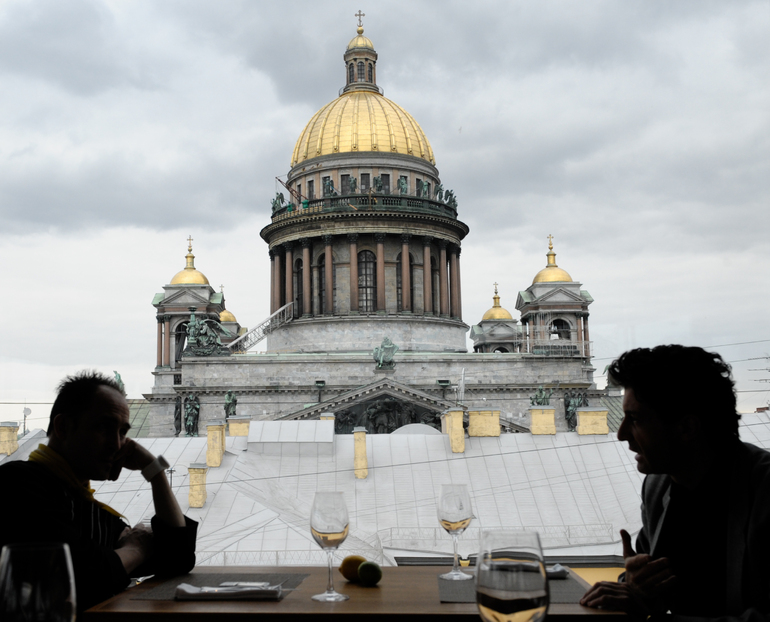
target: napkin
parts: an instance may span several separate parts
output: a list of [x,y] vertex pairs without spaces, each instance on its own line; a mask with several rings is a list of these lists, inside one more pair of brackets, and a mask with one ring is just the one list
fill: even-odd
[[174,595],[177,600],[277,600],[281,598],[282,592],[281,586],[255,583],[249,584],[228,582],[215,587],[198,587],[185,583],[178,584]]

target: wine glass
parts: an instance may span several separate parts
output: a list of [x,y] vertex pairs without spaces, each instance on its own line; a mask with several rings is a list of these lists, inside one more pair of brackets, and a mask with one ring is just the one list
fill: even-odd
[[519,622],[537,622],[545,618],[549,600],[547,577],[538,534],[531,531],[501,529],[483,531],[481,535],[481,548],[477,565],[477,603],[482,619],[488,622],[503,620],[515,620]]
[[440,525],[453,537],[454,553],[454,560],[452,572],[440,575],[440,578],[450,580],[469,580],[474,577],[459,570],[457,547],[458,537],[469,525],[473,517],[469,493],[467,485],[443,484],[441,488],[437,506],[437,512]]
[[337,593],[334,589],[332,571],[333,551],[337,549],[347,537],[349,529],[349,519],[343,493],[339,492],[316,492],[311,511],[310,525],[312,537],[321,547],[327,551],[328,561],[328,583],[326,592],[312,596],[313,600],[325,602],[335,602],[348,600],[349,596]]
[[43,544],[12,544],[4,546],[0,555],[0,619],[11,621],[33,621],[42,620],[56,622],[74,622],[76,615],[76,596],[73,570],[69,547],[66,543],[45,543]]

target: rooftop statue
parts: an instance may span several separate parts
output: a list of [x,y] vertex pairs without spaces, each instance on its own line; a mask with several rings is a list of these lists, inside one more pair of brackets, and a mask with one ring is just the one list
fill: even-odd
[[185,400],[184,409],[185,407],[185,428],[186,436],[191,437],[198,437],[198,428],[200,409],[200,403],[198,397],[191,393],[190,393]]
[[174,420],[175,436],[178,436],[180,434],[182,426],[182,395],[177,395],[175,403]]
[[182,356],[226,356],[230,354],[229,349],[222,345],[220,336],[231,337],[235,336],[215,320],[208,318],[199,321],[195,315],[196,307],[189,307],[191,314],[187,327],[187,345]]
[[350,177],[349,180],[349,192],[352,193],[356,193],[357,189],[357,181],[356,177]]
[[439,183],[435,185],[434,192],[434,197],[439,201],[443,201],[444,193],[443,185]]
[[547,392],[542,385],[537,389],[535,396],[531,396],[531,405],[550,405],[550,398],[553,394],[553,389],[549,389]]
[[285,199],[283,193],[276,193],[275,198],[271,201],[272,209],[273,213],[274,213],[281,209],[285,203]]
[[375,176],[373,179],[373,185],[375,192],[380,193],[382,193],[383,189],[383,184],[381,176]]
[[394,356],[399,348],[386,336],[379,347],[375,347],[373,354],[375,362],[377,363],[377,369],[392,369],[395,367]]
[[225,398],[224,409],[226,418],[230,418],[236,416],[237,398],[236,394],[231,390],[226,393]]
[[406,195],[408,192],[408,185],[406,179],[403,177],[399,177],[398,181],[397,183],[400,195]]
[[113,371],[115,380],[124,396],[125,394],[126,396],[125,386],[123,382],[120,374],[116,371]]

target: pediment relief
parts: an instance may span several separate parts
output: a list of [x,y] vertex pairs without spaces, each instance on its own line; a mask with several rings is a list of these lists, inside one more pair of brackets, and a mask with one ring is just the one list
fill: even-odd
[[414,423],[421,423],[440,428],[440,413],[455,406],[452,402],[436,398],[430,395],[389,379],[383,379],[283,417],[284,420],[308,419],[318,419],[322,413],[333,413],[335,417],[335,433],[351,433],[354,427],[361,426],[366,428],[368,433],[389,433],[402,426]]
[[548,292],[535,300],[534,302],[538,304],[549,303],[583,303],[583,300],[579,293],[575,293],[562,288],[560,288]]

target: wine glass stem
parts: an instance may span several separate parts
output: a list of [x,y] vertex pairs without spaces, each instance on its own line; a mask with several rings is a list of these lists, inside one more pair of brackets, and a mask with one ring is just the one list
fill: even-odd
[[458,546],[458,538],[457,534],[452,534],[454,552],[453,573],[459,573],[458,554],[457,548]]
[[333,555],[333,549],[327,549],[328,565],[328,579],[327,592],[334,592],[333,581],[332,567]]

